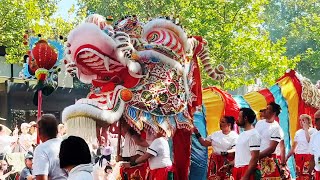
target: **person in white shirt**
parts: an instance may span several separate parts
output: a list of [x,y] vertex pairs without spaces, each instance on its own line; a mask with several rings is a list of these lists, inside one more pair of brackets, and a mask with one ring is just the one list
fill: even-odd
[[10,136],[7,134],[6,133],[4,128],[1,124],[0,127],[0,153],[1,159],[5,159],[6,154],[11,153],[14,145],[17,140],[18,136],[17,134],[18,129],[15,129],[14,133],[14,136]]
[[111,171],[110,174],[112,174],[111,159],[111,155],[113,152],[113,147],[111,146],[106,146],[101,149],[101,156],[98,158],[96,163],[93,167],[93,175],[95,180],[104,180],[106,175],[105,172],[106,165],[107,166],[109,166]]
[[89,147],[85,140],[80,137],[74,136],[69,136],[69,137],[61,142],[60,151],[59,153],[60,167],[67,170],[68,174],[68,180],[93,180],[93,174],[92,176],[93,166],[91,162],[91,155]]
[[63,137],[66,133],[66,129],[64,124],[60,123],[59,125],[58,123],[58,133],[57,137]]
[[58,157],[60,149],[61,141],[63,141],[59,138],[57,138],[58,129],[57,128],[57,120],[54,115],[50,114],[43,114],[37,124],[38,126],[39,136],[42,143],[35,148],[33,162],[33,173],[36,177],[36,180],[48,180],[46,179],[55,180],[66,180],[67,176],[66,171],[60,168],[59,157]]
[[207,178],[216,178],[225,179],[231,175],[230,169],[225,172],[218,171],[222,166],[234,160],[234,150],[237,139],[239,135],[234,131],[232,131],[234,126],[235,121],[234,117],[230,116],[223,116],[220,121],[220,130],[213,133],[206,138],[202,138],[201,135],[196,127],[192,130],[195,134],[201,145],[207,147],[212,146],[214,150],[211,155],[209,162]]
[[265,115],[266,109],[261,109],[259,112],[259,120],[265,119]]
[[22,123],[20,127],[22,133],[20,134],[18,142],[20,147],[19,150],[19,152],[21,152],[25,154],[26,153],[30,151],[32,152],[33,150],[32,144],[33,144],[32,140],[32,136],[28,133],[29,131],[30,125],[27,123]]
[[315,121],[315,125],[317,130],[311,137],[309,146],[310,150],[311,158],[309,168],[309,174],[312,175],[312,172],[315,171],[314,180],[320,180],[320,141],[320,110],[319,110],[315,113],[314,117]]
[[[277,159],[275,151],[279,143],[283,138],[283,133],[281,133],[282,130],[278,122],[274,121],[280,113],[281,107],[277,104],[273,102],[268,104],[266,109],[265,116],[266,119],[262,120],[259,120],[255,126],[255,130],[256,129],[260,135],[261,139],[261,146],[259,158],[261,167],[262,179],[280,178],[281,172],[279,162],[281,162]],[[281,169],[285,168],[286,164],[281,164]]]
[[141,155],[139,151],[143,149],[143,147],[147,148],[149,145],[137,132],[126,123],[125,119],[122,119],[121,122],[121,133],[124,137],[124,141],[122,150],[121,154],[122,155],[117,157],[117,161],[124,161],[128,162],[132,161],[136,159]]
[[[124,141],[121,156],[117,156],[117,161],[121,161],[128,162],[134,161],[142,155],[143,155],[149,145],[146,141],[146,140],[142,138],[140,134],[139,134],[132,128],[131,128],[129,124],[127,124],[125,119],[121,119],[121,132],[124,137]],[[129,167],[121,166],[120,170],[122,179],[126,179],[126,177],[124,176],[130,177],[132,173],[133,175],[137,169],[145,169],[142,171],[140,171],[141,176],[145,176],[148,170],[148,163],[144,163],[139,165],[139,167]]]
[[157,137],[151,144],[148,148],[145,154],[141,156],[137,159],[133,161],[129,162],[131,166],[135,166],[138,164],[148,161],[149,163],[150,170],[149,177],[150,180],[167,180],[168,176],[172,176],[173,175],[172,162],[170,158],[170,149],[168,141],[166,137],[166,133],[164,131],[160,131],[157,133]]
[[256,116],[253,110],[249,108],[240,109],[237,125],[245,129],[239,136],[236,143],[235,148],[235,160],[229,164],[223,166],[228,167],[234,165],[232,175],[234,180],[253,180],[260,177],[255,176],[255,172],[257,171],[257,166],[259,155],[261,141],[258,133],[255,129],[252,124],[254,123]]
[[[285,151],[284,137],[284,133],[282,129],[280,127],[280,135],[281,139],[279,143],[276,148],[275,152],[276,156],[281,162],[281,164],[283,164],[285,166],[286,162]],[[287,167],[282,167],[284,168],[281,168],[281,174],[283,179],[290,179],[290,172],[288,168]],[[265,117],[266,109],[262,109],[258,112],[260,112],[260,119],[258,120],[262,120],[266,118]],[[278,118],[277,118],[278,120],[280,119]],[[276,122],[278,122],[277,120]]]
[[29,124],[30,126],[29,133],[31,136],[32,142],[32,146],[35,147],[37,143],[37,123],[35,121],[31,121]]
[[299,120],[300,118],[300,127],[303,127],[295,133],[294,141],[291,149],[287,155],[286,160],[287,160],[294,154],[295,161],[296,167],[296,172],[297,180],[304,180],[309,178],[309,174],[308,169],[309,171],[309,165],[311,158],[311,156],[309,148],[309,144],[311,136],[317,131],[316,129],[312,128],[312,120],[310,116],[306,114],[301,114]]

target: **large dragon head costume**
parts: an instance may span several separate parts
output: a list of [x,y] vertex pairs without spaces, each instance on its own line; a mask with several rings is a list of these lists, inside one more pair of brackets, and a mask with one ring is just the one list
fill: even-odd
[[202,105],[200,69],[198,63],[199,58],[202,62],[204,69],[213,79],[220,80],[224,78],[224,67],[220,65],[213,69],[210,63],[207,42],[199,36],[188,37],[185,31],[170,18],[157,18],[145,23],[140,22],[136,16],[128,16],[118,21],[112,27],[109,20],[99,15],[90,15],[85,21],[70,32],[65,46],[67,71],[77,76],[82,82],[92,84],[92,89],[86,98],[80,99],[73,105],[66,108],[63,112],[63,121],[68,125],[68,133],[85,137],[88,141],[88,137],[95,137],[96,126],[107,126],[116,122],[123,116],[131,126],[138,131],[146,129],[152,132],[165,131],[169,134],[174,133],[177,128],[185,128],[190,129],[192,125],[192,115],[195,110]]

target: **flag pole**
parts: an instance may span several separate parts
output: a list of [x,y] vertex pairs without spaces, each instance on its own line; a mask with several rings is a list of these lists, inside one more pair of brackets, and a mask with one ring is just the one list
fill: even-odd
[[[42,89],[38,90],[38,107],[37,118],[37,122],[40,120],[42,113],[41,114],[42,108],[42,90],[40,90]],[[37,144],[40,144],[39,130],[37,130]]]

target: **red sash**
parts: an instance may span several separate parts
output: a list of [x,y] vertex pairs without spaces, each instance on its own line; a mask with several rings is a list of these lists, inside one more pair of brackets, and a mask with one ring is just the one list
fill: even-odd
[[121,167],[120,169],[121,177],[122,179],[126,179],[123,177],[127,176],[127,179],[139,179],[146,180],[148,179],[148,175],[150,170],[148,164],[148,162],[146,162],[146,163],[128,168]]
[[[266,157],[260,160],[261,172],[262,176],[262,180],[266,179],[269,180],[280,180],[280,174],[279,170],[275,161],[276,157],[276,155],[274,154],[270,155],[272,156]],[[278,162],[280,162],[279,159]]]
[[231,170],[230,170],[226,172],[220,172],[219,169],[224,165],[230,161],[231,161],[235,158],[228,156],[227,157],[225,156],[219,155],[212,153],[210,157],[208,169],[207,179],[210,180],[212,179],[217,180],[217,179],[221,180],[230,179],[231,174]]
[[315,179],[313,180],[320,180],[320,171],[315,171]]
[[311,155],[309,154],[295,154],[294,157],[295,157],[296,169],[296,173],[297,177],[296,180],[309,180],[310,178],[308,171],[309,170],[309,166],[311,158]]
[[[244,175],[248,168],[248,166],[244,166],[242,167],[234,167],[232,172],[232,176],[234,180],[240,180]],[[255,178],[254,179],[254,174],[251,174],[248,180],[254,180]]]
[[172,166],[170,166],[168,167],[162,168],[151,170],[150,169],[149,180],[167,180],[168,178],[168,173],[173,171],[173,170]]

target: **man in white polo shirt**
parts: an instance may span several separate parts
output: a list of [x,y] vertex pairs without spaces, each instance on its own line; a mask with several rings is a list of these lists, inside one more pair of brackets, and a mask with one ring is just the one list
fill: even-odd
[[317,130],[311,137],[309,146],[310,148],[311,159],[309,169],[309,173],[311,176],[312,171],[315,170],[315,176],[314,180],[320,180],[320,110],[319,110],[315,113],[314,117],[315,121],[315,125]]
[[[276,151],[275,153],[276,148],[279,143],[283,138],[283,133],[281,132],[282,130],[278,122],[275,121],[276,117],[280,114],[281,108],[278,104],[272,102],[267,106],[265,114],[265,119],[263,120],[259,120],[256,125],[255,127],[258,132],[259,132],[261,139],[261,146],[259,158],[261,167],[262,179],[271,179],[275,178],[276,179],[280,178],[280,172],[278,167],[280,161],[276,159]],[[275,161],[277,160],[278,162]]]
[[245,130],[240,134],[235,147],[235,156],[233,172],[232,176],[233,176],[234,180],[255,180],[255,171],[257,168],[257,164],[259,156],[260,146],[261,141],[258,132],[254,128],[252,124],[256,117],[255,113],[249,108],[242,108],[240,111],[238,120],[236,124]]
[[33,162],[33,173],[36,177],[36,180],[66,180],[67,176],[66,171],[60,168],[60,163],[58,155],[59,155],[61,142],[62,140],[59,138],[57,138],[58,129],[57,128],[57,120],[55,116],[51,114],[44,114],[38,122],[38,126],[39,136],[42,143],[35,148]]

